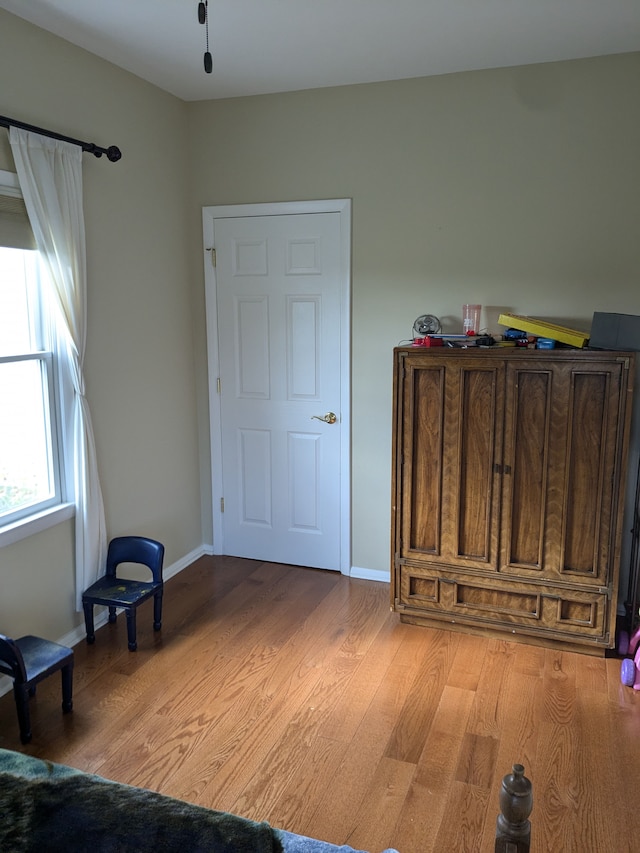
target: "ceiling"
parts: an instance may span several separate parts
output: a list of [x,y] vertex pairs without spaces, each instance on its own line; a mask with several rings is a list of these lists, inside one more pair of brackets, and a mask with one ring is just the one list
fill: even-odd
[[0,0],[0,7],[88,50],[187,101],[221,98],[434,75],[462,71],[579,58],[640,50],[640,0],[208,0],[210,49],[214,65],[212,75],[204,72],[205,27],[198,23],[198,0]]

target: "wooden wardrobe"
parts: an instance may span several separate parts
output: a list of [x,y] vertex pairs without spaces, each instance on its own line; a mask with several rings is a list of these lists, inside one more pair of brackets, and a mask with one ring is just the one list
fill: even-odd
[[392,606],[405,622],[494,634],[506,632],[514,638],[599,654],[614,646],[624,486],[633,380],[633,354],[601,351],[408,347],[394,350],[393,476],[392,489]]

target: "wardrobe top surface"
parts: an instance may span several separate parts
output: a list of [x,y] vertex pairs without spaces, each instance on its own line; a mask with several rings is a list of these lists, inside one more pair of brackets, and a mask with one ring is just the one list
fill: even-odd
[[635,353],[628,351],[562,348],[548,349],[532,349],[521,347],[512,347],[492,346],[486,347],[466,346],[440,346],[430,347],[407,345],[394,347],[394,355],[418,355],[428,357],[439,357],[446,356],[472,358],[493,358],[573,360],[580,359],[596,361],[600,359],[605,359],[609,361],[613,358],[629,359],[632,363],[635,359]]

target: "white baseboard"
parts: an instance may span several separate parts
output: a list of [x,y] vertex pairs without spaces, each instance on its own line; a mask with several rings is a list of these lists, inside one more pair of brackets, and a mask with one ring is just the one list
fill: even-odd
[[390,583],[390,572],[387,570],[376,570],[352,566],[349,573],[350,577],[355,578],[369,580],[386,583]]

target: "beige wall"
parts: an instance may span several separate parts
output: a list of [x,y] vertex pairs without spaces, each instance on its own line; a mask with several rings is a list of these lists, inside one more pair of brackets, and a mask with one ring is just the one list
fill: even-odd
[[[461,332],[461,305],[469,300],[484,305],[483,323],[498,333],[497,315],[501,310],[567,322],[588,331],[594,310],[640,314],[640,230],[637,198],[640,185],[640,53],[604,58],[195,104],[189,105],[193,197],[198,205],[341,197],[353,198],[353,566],[387,571],[389,563],[391,400],[391,351],[399,341],[409,338],[414,318],[423,312],[440,316],[447,331]],[[204,394],[204,375],[200,363],[199,387]]]
[[[563,320],[588,329],[593,310],[640,314],[637,190],[640,183],[640,54],[278,95],[187,104],[0,10],[1,113],[124,150],[119,164],[85,157],[85,195],[90,286],[87,376],[110,534],[145,531],[166,541],[168,563],[211,541],[210,495],[201,210],[205,205],[343,197],[353,198],[353,566],[388,572],[391,415],[391,349],[409,336],[414,318],[425,311],[440,316],[449,332],[460,329],[462,302],[479,301],[486,307],[482,320],[494,330],[499,310]],[[59,637],[74,626],[71,529],[68,524],[0,550],[0,621],[12,632],[40,630]],[[0,169],[8,150],[0,132]]]
[[[166,544],[166,566],[181,559],[202,545],[190,282],[193,278],[193,254],[187,250],[187,224],[190,203],[187,190],[185,103],[107,63],[0,10],[0,113],[105,146],[116,144],[124,154],[117,164],[85,154],[83,165],[88,267],[88,333],[86,359],[87,394],[92,412],[109,535],[144,533],[161,539]],[[54,639],[65,635],[82,620],[74,611],[73,520],[0,550],[0,631],[11,633],[39,632]],[[12,168],[5,130],[0,129],[0,168]]]

